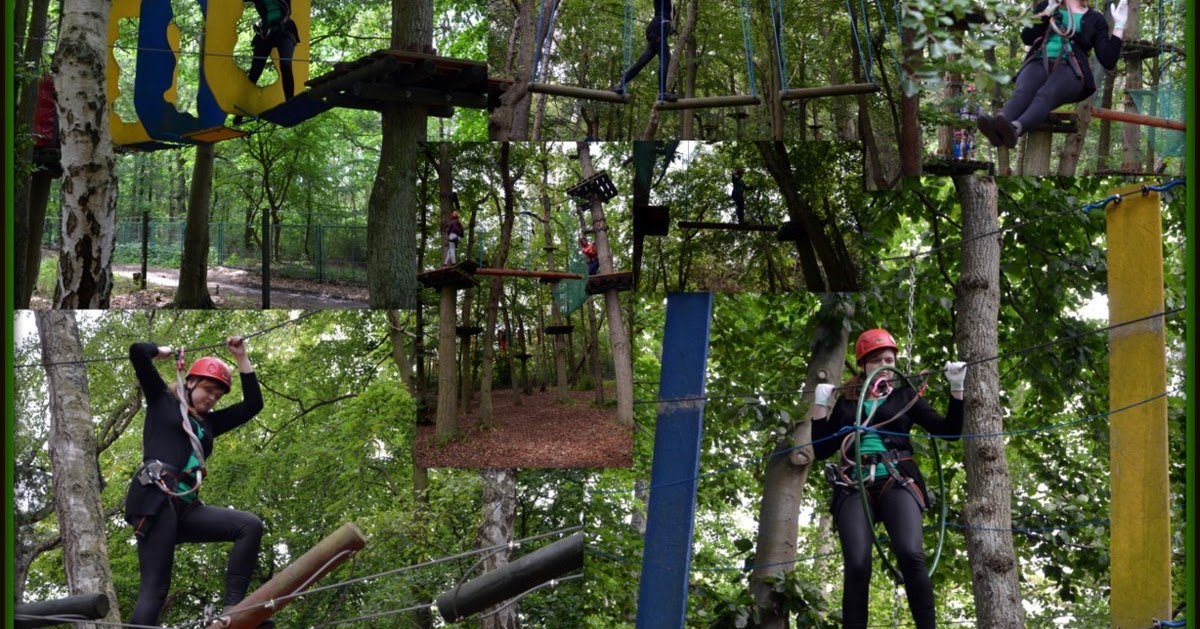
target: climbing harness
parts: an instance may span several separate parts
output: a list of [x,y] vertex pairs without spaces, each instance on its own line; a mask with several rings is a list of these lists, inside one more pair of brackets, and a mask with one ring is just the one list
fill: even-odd
[[[842,450],[843,458],[855,466],[856,482],[863,508],[870,530],[874,532],[874,521],[871,516],[871,505],[867,489],[869,484],[864,477],[863,460],[871,460],[861,453],[862,441],[857,434],[868,427],[875,430],[901,417],[921,398],[916,394],[901,410],[885,421],[870,425],[874,410],[864,418],[863,414],[868,392],[877,376],[883,372],[890,371],[898,376],[917,392],[922,391],[924,387],[916,387],[909,376],[892,366],[884,365],[870,372],[864,382],[857,405],[855,424],[858,430],[849,434],[843,441]],[[928,574],[932,576],[939,562],[944,542],[948,507],[945,497],[945,481],[941,463],[940,452],[936,439],[931,439],[934,463],[937,470],[940,508],[939,513],[938,539],[933,560],[929,565]],[[903,577],[894,564],[888,560],[879,537],[872,534],[873,543],[879,554],[881,562],[892,576],[897,585],[903,583]],[[889,470],[889,483],[895,481],[916,494],[920,493],[912,479],[892,471],[905,452],[898,451]],[[848,442],[852,439],[855,447],[855,456],[851,460],[846,454]],[[918,498],[918,503],[925,509],[926,505]],[[873,472],[875,466],[869,463]]]
[[[162,477],[162,470],[172,474],[181,474],[179,469],[159,461],[150,461],[159,464],[155,467],[157,477],[149,471],[146,472],[161,490],[174,497],[183,497],[198,491],[207,472],[205,458],[202,444],[192,427],[192,422],[186,398],[187,394],[184,378],[186,364],[184,347],[175,350],[177,391],[180,407],[182,428],[186,435],[192,448],[196,464],[194,476],[195,480],[195,485],[183,492],[176,492],[171,490]],[[139,482],[143,472],[139,471]],[[144,465],[143,470],[148,466]]]

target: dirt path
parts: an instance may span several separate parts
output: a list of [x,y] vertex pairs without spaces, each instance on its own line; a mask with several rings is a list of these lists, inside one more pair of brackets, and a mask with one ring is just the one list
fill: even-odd
[[[280,280],[272,279],[271,308],[293,309],[364,309],[368,307],[365,288],[347,287],[300,280]],[[208,281],[210,294],[220,308],[261,308],[261,279],[257,274],[224,267],[209,268]],[[178,285],[179,270],[159,267],[149,267],[147,277],[148,289],[128,296],[129,306],[140,307],[160,305],[171,300],[174,291],[161,291],[162,288],[175,289]],[[141,270],[139,265],[125,264],[113,264],[114,275],[132,279],[133,275]],[[119,296],[114,295],[114,303]]]
[[597,408],[591,404],[593,393],[589,391],[571,391],[571,402],[562,405],[554,403],[554,393],[549,391],[521,397],[522,404],[517,406],[512,390],[493,391],[494,425],[486,429],[478,424],[478,399],[473,401],[469,413],[459,417],[459,427],[464,437],[440,448],[435,444],[435,426],[417,426],[416,462],[423,467],[483,468],[488,467],[521,468],[574,468],[629,467],[632,463],[632,428],[619,425],[615,419],[615,410]]

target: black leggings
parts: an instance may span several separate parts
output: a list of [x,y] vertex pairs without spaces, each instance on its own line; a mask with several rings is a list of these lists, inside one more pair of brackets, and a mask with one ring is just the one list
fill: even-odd
[[662,45],[662,39],[658,33],[651,36],[648,32],[646,46],[642,54],[626,72],[622,79],[622,86],[626,85],[639,74],[642,69],[656,56],[660,56],[659,71],[659,94],[666,93],[666,82],[671,53],[669,45]]
[[263,530],[263,523],[256,515],[232,509],[207,506],[197,502],[186,504],[171,498],[153,518],[148,518],[141,528],[149,527],[149,531],[138,542],[138,555],[141,581],[137,601],[129,624],[156,625],[159,621],[159,614],[169,591],[173,567],[175,546],[180,543],[235,542],[227,564],[224,605],[230,607],[245,598],[252,572],[257,562]]
[[256,33],[252,41],[253,58],[248,75],[250,81],[256,84],[264,70],[272,49],[277,49],[279,56],[279,72],[286,100],[294,97],[294,82],[292,64],[296,43],[291,33],[285,30],[281,30],[266,38]]
[[[890,539],[896,563],[903,577],[909,606],[917,629],[932,629],[936,626],[933,589],[927,572],[922,543],[922,511],[916,499],[909,490],[892,482],[873,500],[872,518],[877,522],[882,521]],[[867,625],[868,594],[872,569],[873,531],[869,528],[860,497],[855,489],[839,499],[834,516],[841,544],[844,563],[844,584],[842,606],[844,629],[864,629]],[[876,481],[872,495],[880,489],[882,482]]]
[[1031,128],[1045,121],[1052,110],[1062,105],[1080,101],[1079,97],[1083,89],[1083,79],[1077,76],[1070,61],[1065,58],[1056,63],[1048,76],[1042,59],[1036,59],[1026,64],[1019,72],[1016,78],[1014,93],[1004,106],[1002,112],[1010,122],[1020,122],[1022,133],[1028,132]]

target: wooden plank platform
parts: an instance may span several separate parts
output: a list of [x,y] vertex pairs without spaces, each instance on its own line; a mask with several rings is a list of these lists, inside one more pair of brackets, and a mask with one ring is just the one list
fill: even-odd
[[478,267],[475,262],[468,260],[452,266],[441,267],[422,273],[417,276],[418,281],[427,288],[439,288],[448,287],[456,289],[472,288],[479,285],[478,281],[473,278],[473,274]]
[[572,334],[574,326],[567,324],[569,325],[546,326],[544,329],[545,333],[549,335],[559,335]]
[[982,171],[991,175],[995,175],[995,165],[991,162],[976,160],[960,160],[949,157],[935,156],[926,161],[923,165],[922,171],[924,175],[937,176],[955,176],[971,174]]
[[452,117],[454,107],[486,109],[488,97],[487,65],[483,62],[390,49],[376,51],[355,61],[336,65],[335,70],[308,81],[308,95],[334,106],[377,111],[392,103],[405,103],[427,106],[431,116]]
[[1051,112],[1050,116],[1044,121],[1028,130],[1028,133],[1046,132],[1053,133],[1063,133],[1067,134],[1074,133],[1078,130],[1078,116],[1072,112]]
[[456,326],[455,330],[458,337],[468,337],[478,335],[483,332],[483,328],[479,326]]
[[607,201],[617,196],[618,191],[606,171],[599,171],[589,178],[567,189],[567,195],[589,201],[592,195],[598,196],[602,202]]
[[748,232],[774,232],[778,230],[778,226],[773,225],[744,223],[742,224],[734,223],[691,221],[680,221],[677,226],[684,229],[707,229]]
[[1183,50],[1171,43],[1162,43],[1150,40],[1135,39],[1122,41],[1120,57],[1128,61],[1139,61],[1156,57],[1162,54],[1183,54]]
[[585,288],[585,292],[590,295],[601,294],[610,290],[624,291],[631,290],[633,285],[633,272],[615,272],[617,273],[601,274],[595,275],[588,277],[587,284]]

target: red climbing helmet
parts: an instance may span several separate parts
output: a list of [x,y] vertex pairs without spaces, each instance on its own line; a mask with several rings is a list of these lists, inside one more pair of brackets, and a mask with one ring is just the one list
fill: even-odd
[[898,345],[890,333],[884,329],[878,328],[865,331],[858,338],[855,345],[855,349],[856,361],[861,364],[866,356],[880,349],[891,349],[898,352]]
[[451,220],[452,219],[458,219],[459,215],[457,211],[452,211],[450,215]]
[[203,357],[193,363],[187,373],[187,377],[199,377],[211,379],[218,382],[223,386],[226,393],[230,391],[232,380],[232,372],[228,365],[221,360],[213,357]]

